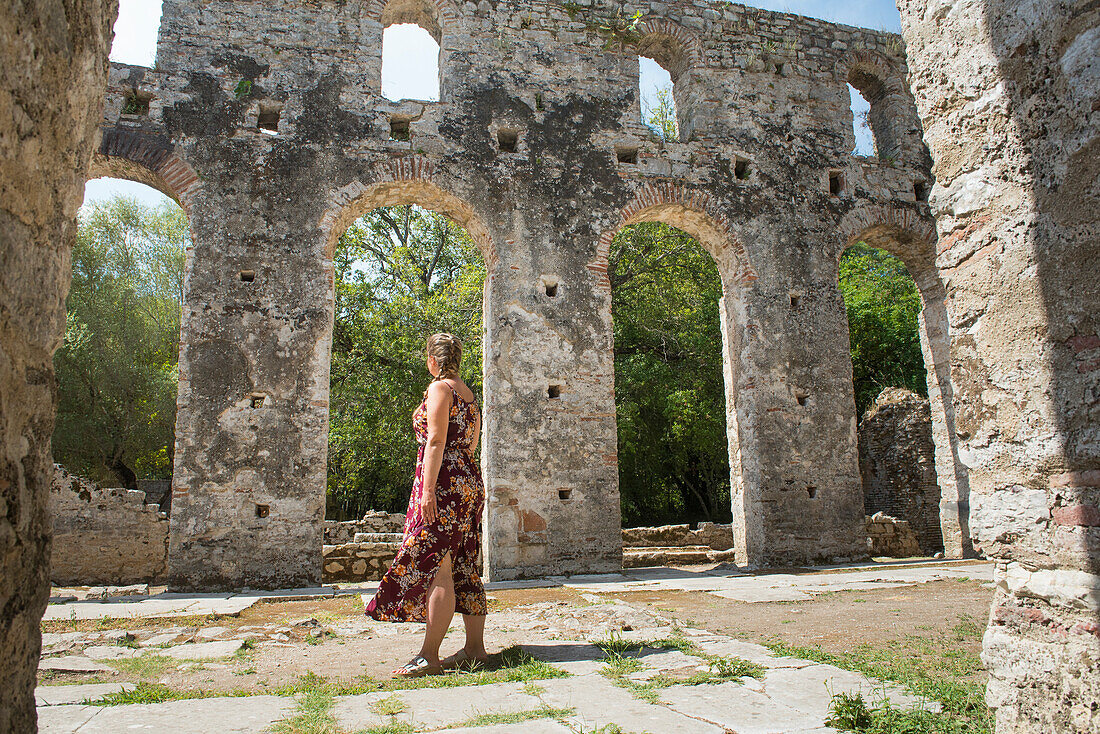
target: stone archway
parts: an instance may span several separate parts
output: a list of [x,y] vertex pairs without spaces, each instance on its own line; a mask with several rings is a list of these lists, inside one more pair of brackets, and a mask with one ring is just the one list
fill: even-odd
[[901,258],[916,283],[921,296],[922,308],[919,320],[919,334],[926,367],[937,479],[940,489],[940,523],[945,556],[952,558],[972,557],[974,553],[969,530],[969,484],[968,471],[960,456],[960,442],[956,431],[951,370],[949,328],[945,289],[935,262],[937,236],[933,224],[914,210],[895,207],[864,207],[851,212],[841,223],[837,262],[847,248],[859,240]]

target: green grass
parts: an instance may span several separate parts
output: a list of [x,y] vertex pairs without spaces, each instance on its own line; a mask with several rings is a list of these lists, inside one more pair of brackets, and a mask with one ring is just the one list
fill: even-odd
[[177,700],[219,697],[245,697],[258,694],[248,689],[235,689],[231,691],[196,689],[175,689],[163,684],[141,681],[133,689],[108,694],[96,699],[84,699],[83,705],[108,706],[139,704],[153,704]]
[[357,734],[413,734],[417,731],[412,725],[405,722],[392,722],[387,724],[370,727]]
[[373,702],[370,706],[371,711],[381,716],[396,716],[409,710],[408,704],[396,695],[392,695]]
[[298,687],[301,694],[298,698],[297,707],[292,716],[273,725],[271,731],[275,734],[342,734],[343,730],[338,725],[332,712],[335,694],[332,685],[322,677],[310,672],[298,678]]
[[162,655],[148,654],[131,658],[122,658],[106,661],[111,666],[121,673],[138,677],[144,680],[162,677],[166,672],[177,669],[182,661]]
[[[710,685],[728,682],[741,682],[744,677],[762,678],[765,669],[761,666],[739,658],[731,658],[708,654],[680,635],[675,634],[666,638],[635,642],[626,642],[617,636],[595,643],[604,653],[603,663],[600,673],[611,680],[614,684],[629,691],[634,697],[652,704],[659,704],[659,690],[675,685]],[[648,648],[658,650],[676,650],[698,658],[709,665],[709,669],[684,678],[677,678],[661,673],[645,681],[633,681],[628,675],[645,669],[644,662],[629,653],[640,652]]]
[[528,721],[549,718],[559,720],[574,714],[577,709],[571,708],[555,708],[545,705],[538,708],[525,711],[506,713],[493,713],[477,715],[461,723],[453,725],[451,727],[478,727],[509,724],[519,724]]
[[[886,706],[866,707],[876,723],[869,729],[847,729],[851,731],[912,733],[937,732],[944,734],[989,734],[993,727],[992,716],[984,701],[985,683],[982,664],[978,656],[959,643],[976,644],[985,628],[976,621],[965,616],[948,634],[931,637],[911,635],[884,645],[864,644],[844,653],[834,654],[815,647],[792,646],[776,640],[765,644],[776,653],[833,665],[883,680],[900,683],[921,697],[939,702],[944,710],[940,715],[925,711],[903,711]],[[837,706],[858,708],[859,702],[837,700]]]
[[969,721],[922,709],[901,709],[893,706],[886,698],[876,705],[870,707],[859,693],[853,695],[842,693],[833,697],[825,724],[841,731],[863,734],[969,734],[975,730]]

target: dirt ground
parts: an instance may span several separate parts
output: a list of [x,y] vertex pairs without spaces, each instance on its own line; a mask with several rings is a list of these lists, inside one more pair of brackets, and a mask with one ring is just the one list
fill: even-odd
[[[879,645],[891,643],[912,635],[933,638],[946,636],[962,623],[975,623],[984,628],[994,591],[977,581],[944,580],[897,588],[823,593],[807,601],[748,603],[725,599],[701,592],[640,592],[615,594],[619,599],[676,619],[682,624],[762,643],[777,639],[790,645],[816,646],[833,653],[846,652],[861,644]],[[980,641],[968,636],[962,644],[971,652],[979,653]]]

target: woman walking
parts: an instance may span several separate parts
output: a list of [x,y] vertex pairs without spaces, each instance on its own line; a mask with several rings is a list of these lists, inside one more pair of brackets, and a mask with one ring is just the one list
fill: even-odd
[[[462,344],[454,335],[438,333],[426,340],[427,367],[433,378],[413,416],[414,431],[419,445],[414,482],[407,513],[402,545],[365,612],[379,621],[426,622],[425,636],[419,654],[393,673],[401,677],[416,677],[441,673],[443,669],[486,660],[484,632],[487,610],[486,598],[477,565],[480,544],[484,486],[474,454],[480,436],[481,420],[472,390],[459,377]],[[442,661],[438,652],[456,610],[463,615],[466,637],[464,648]]]

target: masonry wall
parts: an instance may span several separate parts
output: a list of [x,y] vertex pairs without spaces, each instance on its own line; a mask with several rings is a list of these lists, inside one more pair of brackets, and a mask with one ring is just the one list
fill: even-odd
[[997,563],[998,585],[982,657],[990,673],[987,701],[996,709],[997,732],[1092,732],[1100,729],[1100,376],[1100,188],[1100,9],[1096,3],[983,0],[979,2],[899,0],[915,92],[935,161],[936,184],[932,197],[941,239],[938,261],[948,297],[957,429],[970,473],[973,536],[977,546]]
[[145,491],[98,487],[95,483],[71,474],[57,465],[50,489],[50,509],[53,539],[50,560],[50,581],[57,585],[121,585],[139,583],[162,583],[165,577],[168,545],[168,518],[156,503],[147,503]]
[[0,573],[0,731],[20,733],[35,731],[34,689],[40,646],[39,622],[48,600],[49,519],[47,502],[52,471],[49,442],[53,430],[55,393],[52,356],[62,337],[65,322],[64,301],[69,281],[69,251],[75,232],[75,215],[82,198],[85,172],[102,103],[110,35],[117,4],[114,0],[30,0],[0,5]]
[[[845,312],[837,285],[837,263],[844,246],[871,231],[929,255],[934,250],[931,217],[917,190],[929,180],[928,162],[897,36],[725,4],[646,4],[638,29],[603,35],[597,29],[617,7],[523,2],[490,4],[245,1],[165,2],[156,70],[114,66],[95,171],[140,177],[177,197],[190,214],[193,238],[183,318],[169,575],[175,589],[308,585],[320,581],[332,302],[332,250],[353,219],[380,205],[416,203],[449,216],[472,232],[486,259],[483,466],[487,487],[484,557],[490,579],[617,570],[621,563],[610,297],[606,268],[611,238],[625,224],[659,220],[686,230],[713,254],[722,279],[735,547],[743,565],[800,563],[866,555]],[[419,22],[439,37],[442,97],[439,103],[389,102],[379,94],[382,29],[398,20]],[[650,53],[674,72],[683,140],[660,142],[639,121],[638,53]],[[854,71],[882,80],[877,111],[892,143],[884,158],[856,158],[847,83]],[[128,94],[148,100],[147,114],[121,114]],[[514,152],[499,145],[501,130],[518,135]],[[278,112],[276,135],[258,127]],[[409,137],[390,135],[393,124],[409,126]]]

